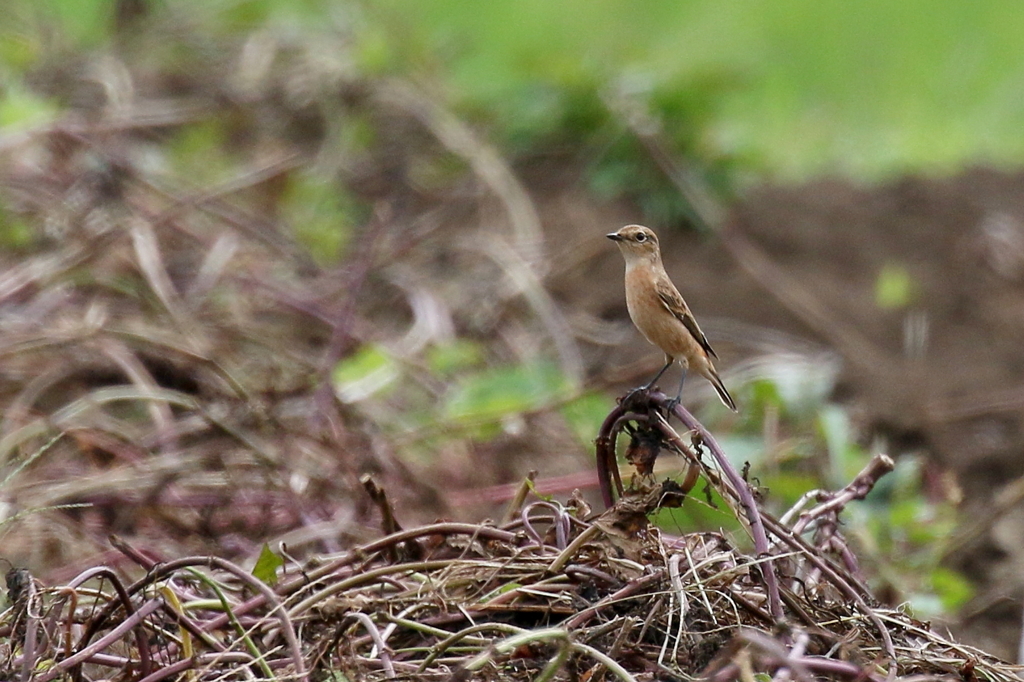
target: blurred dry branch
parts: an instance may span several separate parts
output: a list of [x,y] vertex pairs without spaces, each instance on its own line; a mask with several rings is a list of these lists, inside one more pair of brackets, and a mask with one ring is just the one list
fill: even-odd
[[[434,494],[368,432],[361,416],[337,402],[328,380],[332,365],[361,342],[359,284],[380,255],[357,249],[353,262],[340,272],[322,271],[278,221],[257,216],[250,196],[292,176],[304,162],[295,153],[252,165],[210,190],[167,181],[144,163],[149,136],[164,134],[166,127],[218,115],[217,109],[197,107],[184,119],[154,121],[138,112],[120,128],[67,121],[4,142],[0,165],[0,193],[5,211],[28,227],[26,242],[0,256],[0,408],[0,474],[4,475],[5,556],[35,569],[81,570],[73,563],[103,553],[107,532],[117,531],[163,559],[205,550],[228,556],[249,556],[262,540],[305,527],[320,529],[303,541],[329,550],[360,529],[373,513],[361,500],[359,473],[372,472],[408,499]],[[324,414],[333,414],[347,426],[321,433],[308,427]],[[59,433],[67,435],[41,456],[33,454]],[[385,215],[378,230],[395,229]]]
[[[553,359],[572,392],[584,384],[585,372],[576,338],[543,281],[551,268],[534,200],[497,149],[419,85],[362,76],[349,60],[345,35],[328,51],[283,32],[259,31],[235,41],[196,36],[182,59],[154,59],[160,31],[187,28],[189,19],[171,13],[152,25],[142,21],[110,54],[87,54],[71,73],[37,73],[41,88],[68,105],[50,123],[3,134],[0,145],[0,269],[0,449],[5,557],[46,575],[56,569],[66,578],[106,555],[106,536],[114,531],[149,556],[167,559],[205,552],[233,559],[251,555],[267,540],[284,538],[298,555],[345,547],[372,534],[379,511],[366,497],[359,476],[369,474],[389,493],[389,502],[420,521],[448,511],[437,482],[492,483],[502,471],[502,457],[468,466],[475,444],[457,427],[438,422],[394,436],[392,415],[438,409],[455,382],[426,368],[430,348],[464,339],[488,348],[479,365]],[[406,387],[378,403],[337,394],[331,376],[339,362],[368,347],[382,350]],[[439,432],[445,434],[445,459],[395,453],[396,442],[413,449]],[[552,431],[538,428],[521,437],[542,442]]]

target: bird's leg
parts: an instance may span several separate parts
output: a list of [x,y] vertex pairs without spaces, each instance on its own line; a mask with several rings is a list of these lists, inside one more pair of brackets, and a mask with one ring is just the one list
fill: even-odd
[[687,374],[687,368],[683,367],[676,397],[669,400],[667,404],[670,411],[681,402],[681,394]]
[[673,363],[674,359],[670,356],[666,356],[666,363],[650,382],[643,387],[643,390],[649,390],[653,387],[655,383]]
[[622,403],[625,404],[631,402],[634,397],[642,393],[645,393],[651,389],[655,383],[673,363],[674,359],[670,356],[666,356],[666,363],[650,382],[643,386],[636,388],[631,391],[622,399]]

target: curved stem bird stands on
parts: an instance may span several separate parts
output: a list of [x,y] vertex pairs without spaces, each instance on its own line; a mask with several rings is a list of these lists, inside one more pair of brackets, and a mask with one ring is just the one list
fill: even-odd
[[[819,492],[815,495],[820,505],[803,513],[792,527],[774,518],[760,508],[751,487],[729,460],[715,439],[699,421],[676,401],[670,399],[662,392],[644,387],[635,390],[623,397],[605,419],[596,442],[598,476],[605,505],[619,507],[635,494],[624,489],[616,460],[616,443],[619,433],[626,432],[632,437],[626,456],[641,475],[651,475],[657,456],[663,448],[673,451],[687,459],[687,471],[681,488],[684,495],[692,489],[701,473],[743,523],[753,541],[770,616],[777,624],[784,618],[783,597],[775,559],[789,558],[778,566],[788,566],[782,578],[789,584],[797,580],[795,564],[802,564],[836,589],[870,620],[878,631],[885,652],[893,663],[896,657],[890,633],[869,604],[873,599],[859,577],[856,564],[844,560],[841,568],[826,560],[818,547],[809,545],[800,535],[811,522],[823,519],[829,532],[837,532],[838,514],[850,500],[863,499],[880,477],[893,469],[893,461],[884,454],[877,455],[847,487],[837,493]],[[691,433],[690,443],[686,443],[668,423],[668,415],[675,416]],[[707,464],[702,458],[704,452],[710,453],[713,462]],[[784,519],[790,519],[801,510],[795,509]]]
[[[653,470],[654,460],[662,447],[668,447],[688,459],[688,470],[683,486],[684,495],[691,490],[702,468],[708,479],[730,503],[738,502],[741,507],[758,555],[765,556],[764,574],[771,614],[778,619],[782,614],[778,586],[771,560],[768,556],[769,548],[766,531],[752,490],[728,459],[712,435],[676,400],[671,400],[662,392],[645,388],[635,390],[623,398],[606,418],[596,441],[598,474],[604,503],[610,507],[613,503],[612,485],[614,480],[617,495],[621,498],[624,491],[615,456],[615,445],[618,434],[626,430],[631,436],[631,459],[641,475],[649,475]],[[668,423],[665,414],[673,414],[693,433],[692,446],[686,444]],[[706,448],[712,455],[724,478],[715,471],[704,467],[697,449]]]

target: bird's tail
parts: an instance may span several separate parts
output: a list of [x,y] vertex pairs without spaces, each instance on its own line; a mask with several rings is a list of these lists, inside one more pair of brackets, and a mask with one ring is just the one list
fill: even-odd
[[734,412],[738,412],[735,402],[729,393],[716,370],[713,368],[709,368],[709,373],[707,377],[714,388],[718,396],[725,406]]

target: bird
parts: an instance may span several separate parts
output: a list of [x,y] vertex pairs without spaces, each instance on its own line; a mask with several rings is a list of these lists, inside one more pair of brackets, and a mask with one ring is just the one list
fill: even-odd
[[605,236],[616,243],[625,260],[625,288],[627,307],[631,320],[647,340],[665,353],[666,364],[643,389],[649,389],[675,361],[682,365],[682,376],[674,403],[679,404],[688,369],[695,371],[709,381],[724,404],[734,412],[738,411],[735,402],[724,385],[713,363],[718,357],[700,328],[686,303],[664,269],[657,235],[649,228],[639,225],[629,225]]

